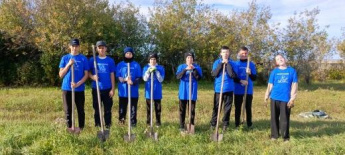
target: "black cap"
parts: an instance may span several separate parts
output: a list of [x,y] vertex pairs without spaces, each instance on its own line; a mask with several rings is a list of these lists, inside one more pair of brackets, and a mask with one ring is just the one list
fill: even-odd
[[194,54],[191,52],[187,52],[184,54],[185,60],[188,56],[192,56],[192,57],[194,61]]
[[97,41],[96,46],[96,47],[101,46],[106,46],[106,42],[104,41]]
[[70,45],[74,46],[72,45],[78,45],[79,46],[80,45],[79,40],[80,39],[73,38],[75,39],[71,39],[70,44]]

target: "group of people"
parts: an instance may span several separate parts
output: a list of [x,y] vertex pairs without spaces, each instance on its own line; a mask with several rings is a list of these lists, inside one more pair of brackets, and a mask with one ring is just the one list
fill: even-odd
[[[130,109],[131,113],[130,119],[131,125],[135,127],[137,123],[137,107],[139,95],[139,84],[142,78],[145,82],[145,94],[147,109],[147,124],[150,124],[150,112],[151,96],[153,99],[154,108],[156,119],[156,126],[161,126],[161,118],[162,82],[164,81],[165,73],[164,67],[158,64],[158,56],[155,52],[148,55],[148,64],[141,69],[141,65],[134,60],[135,53],[132,47],[125,47],[123,54],[123,60],[116,65],[113,59],[106,55],[107,47],[105,41],[97,41],[96,46],[98,54],[96,58],[98,74],[95,76],[94,58],[88,59],[83,55],[79,53],[79,48],[80,44],[78,39],[72,39],[70,42],[70,53],[62,57],[59,67],[60,67],[59,76],[63,78],[62,87],[62,92],[64,108],[66,116],[68,130],[72,125],[71,114],[72,100],[71,96],[73,87],[75,92],[75,102],[77,109],[79,123],[79,127],[83,129],[85,125],[85,114],[84,110],[85,96],[84,92],[85,88],[85,82],[88,78],[92,79],[92,90],[95,126],[101,126],[99,114],[96,85],[94,81],[98,80],[101,98],[104,108],[104,120],[106,128],[110,128],[112,115],[113,97],[115,93],[115,81],[117,80],[119,103],[119,123],[124,125],[127,111],[128,97],[130,96],[131,105]],[[235,111],[235,124],[236,128],[240,126],[241,109],[242,103],[245,95],[246,122],[248,128],[252,128],[252,115],[253,83],[256,79],[257,74],[255,65],[252,61],[248,62],[248,50],[245,46],[240,48],[238,53],[239,61],[234,61],[230,59],[230,49],[226,46],[222,46],[219,54],[219,58],[213,64],[211,75],[215,78],[214,85],[214,99],[213,110],[210,123],[211,128],[215,128],[217,121],[218,107],[221,99],[224,112],[222,121],[224,131],[228,128],[233,98],[234,99]],[[289,140],[289,125],[291,108],[293,107],[297,92],[297,72],[286,64],[286,59],[281,55],[277,55],[275,59],[277,67],[270,74],[268,86],[265,96],[265,101],[271,99],[271,139],[277,139],[281,134],[284,140]],[[191,118],[190,123],[194,125],[196,101],[197,101],[198,82],[203,76],[201,67],[194,62],[195,57],[193,53],[189,52],[184,53],[185,63],[178,66],[176,74],[176,78],[180,80],[178,96],[179,100],[179,107],[180,129],[182,133],[185,129],[185,124],[186,110],[191,100]],[[71,69],[72,65],[74,68],[74,82],[72,82]],[[151,77],[154,83],[151,85]],[[153,90],[153,94],[151,94],[151,86]]]

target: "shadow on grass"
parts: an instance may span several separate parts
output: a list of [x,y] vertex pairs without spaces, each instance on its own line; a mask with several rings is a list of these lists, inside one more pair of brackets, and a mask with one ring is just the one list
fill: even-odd
[[[345,133],[345,122],[343,121],[339,121],[319,120],[309,120],[304,122],[300,121],[290,121],[290,136],[299,139],[314,137],[331,136],[339,134]],[[266,131],[270,131],[270,120],[259,120],[253,122],[254,126],[254,130]]]
[[341,91],[345,91],[345,84],[340,82],[326,82],[328,83],[324,82],[326,83],[314,83],[310,85],[304,84],[299,84],[299,88],[301,88],[303,90],[312,90],[323,89],[336,90]]

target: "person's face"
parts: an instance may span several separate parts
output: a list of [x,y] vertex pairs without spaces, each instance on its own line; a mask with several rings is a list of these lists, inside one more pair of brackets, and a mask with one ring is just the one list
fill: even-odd
[[133,55],[131,52],[127,52],[126,54],[125,52],[125,58],[130,59],[134,56]]
[[230,51],[227,49],[222,49],[220,53],[220,55],[221,55],[223,59],[228,59],[229,57]]
[[107,48],[104,46],[98,46],[97,49],[99,56],[103,57],[106,56],[106,52]]
[[280,55],[279,55],[275,57],[276,64],[279,66],[286,66],[286,62],[285,58]]
[[186,64],[192,64],[193,62],[193,57],[191,56],[187,56],[186,59]]
[[248,58],[248,51],[242,50],[240,50],[238,54],[241,60],[244,60]]
[[79,45],[71,45],[70,46],[69,45],[71,52],[73,55],[78,54],[79,50]]
[[150,58],[150,65],[156,65],[156,58]]

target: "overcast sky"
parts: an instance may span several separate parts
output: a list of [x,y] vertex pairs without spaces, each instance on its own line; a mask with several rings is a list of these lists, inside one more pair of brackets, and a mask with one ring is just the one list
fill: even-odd
[[[342,33],[341,28],[345,26],[345,0],[257,0],[256,3],[261,6],[269,6],[271,10],[272,16],[270,23],[281,23],[281,27],[285,27],[287,23],[288,18],[293,16],[295,12],[301,12],[305,10],[311,10],[317,7],[320,9],[320,14],[317,16],[318,22],[321,28],[325,28],[328,24],[330,26],[326,30],[329,35],[329,39],[333,37],[341,37]],[[236,9],[247,9],[251,0],[203,0],[204,4],[212,5],[216,9],[226,14],[228,14],[231,10]],[[148,8],[151,7],[155,0],[128,0],[133,3],[139,7],[142,14],[148,15]],[[116,0],[109,0],[110,3],[118,3],[122,1]]]

